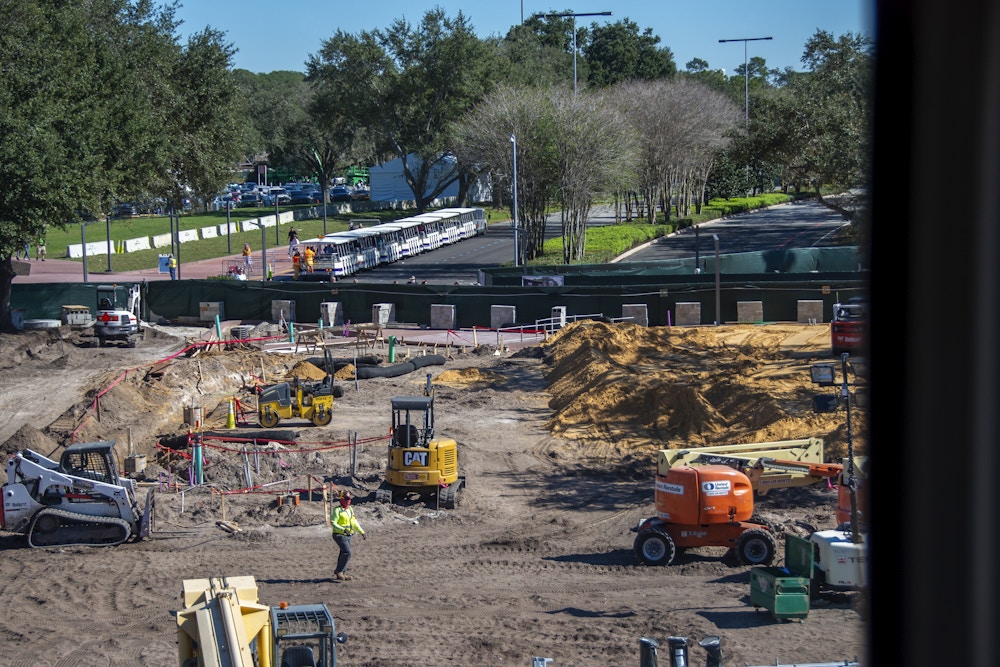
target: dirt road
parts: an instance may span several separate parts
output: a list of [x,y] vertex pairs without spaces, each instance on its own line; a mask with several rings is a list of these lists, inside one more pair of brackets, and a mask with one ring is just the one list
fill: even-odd
[[[749,604],[749,567],[732,565],[723,549],[692,549],[665,569],[635,564],[630,528],[651,511],[656,448],[818,436],[827,440],[829,461],[843,448],[843,415],[819,416],[808,411],[808,363],[829,357],[826,327],[787,326],[641,330],[633,325],[574,325],[541,346],[510,355],[486,348],[449,354],[445,365],[431,367],[437,411],[436,435],[460,442],[460,466],[470,481],[455,511],[439,511],[420,503],[385,505],[373,499],[384,467],[390,397],[422,393],[425,373],[343,383],[332,426],[320,429],[292,424],[298,434],[296,446],[262,446],[250,469],[238,452],[210,448],[206,486],[157,494],[157,533],[149,540],[109,549],[28,550],[20,536],[0,532],[0,590],[12,611],[0,619],[5,665],[176,665],[176,614],[183,579],[254,575],[264,604],[326,602],[350,640],[337,652],[340,664],[373,667],[458,664],[530,665],[532,656],[552,657],[552,665],[639,665],[639,638],[689,637],[692,665],[704,662],[700,639],[721,636],[725,665],[824,662],[864,658],[866,618],[857,594],[839,594],[814,605],[804,622],[778,622]],[[91,421],[77,431],[85,439],[132,437],[150,457],[149,480],[166,471],[152,444],[183,432],[180,407],[194,400],[205,406],[206,427],[224,426],[226,398],[257,374],[280,378],[302,358],[222,350],[175,361],[155,376],[135,371],[105,395],[102,421]],[[17,427],[3,445],[6,452],[29,444],[57,451],[71,423],[80,424],[96,390],[121,373],[105,351],[63,342],[4,338],[7,349],[21,349],[20,364],[34,378],[1,395],[4,407],[21,402],[30,414],[51,403],[45,415]],[[356,492],[356,511],[369,539],[356,541],[350,582],[332,580],[336,550],[326,526],[321,495],[299,494],[301,503],[278,502],[279,493],[222,493],[284,479],[298,487],[305,474]],[[758,510],[780,529],[800,534],[834,525],[834,490],[818,485],[772,493],[758,503]],[[140,343],[127,367],[180,346],[164,334]],[[361,443],[355,473],[346,443],[352,432]],[[242,529],[231,535],[216,524],[224,518]],[[69,408],[49,421],[71,395]],[[60,380],[39,385],[40,376]]]

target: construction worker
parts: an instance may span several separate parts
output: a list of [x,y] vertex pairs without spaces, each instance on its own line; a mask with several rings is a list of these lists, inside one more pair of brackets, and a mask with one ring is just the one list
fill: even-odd
[[345,572],[348,563],[352,555],[351,546],[351,539],[354,533],[358,533],[366,540],[366,535],[358,523],[351,505],[353,494],[348,490],[342,490],[339,495],[339,504],[335,506],[331,515],[331,526],[334,540],[339,548],[339,555],[333,578],[341,582],[353,578]]
[[298,280],[300,275],[301,267],[301,255],[297,249],[292,256],[293,279]]
[[252,266],[252,251],[249,242],[245,242],[242,252],[242,255],[244,263],[244,268],[246,273],[249,273]]
[[304,257],[306,269],[307,273],[313,273],[314,265],[315,250],[310,246],[306,245],[304,252]]
[[176,279],[176,273],[177,263],[176,259],[173,254],[168,254],[168,267],[171,281]]

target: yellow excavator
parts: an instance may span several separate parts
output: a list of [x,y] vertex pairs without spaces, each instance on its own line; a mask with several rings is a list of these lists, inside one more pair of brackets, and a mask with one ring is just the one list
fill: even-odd
[[333,616],[325,604],[289,605],[283,602],[271,608],[259,603],[257,585],[252,575],[183,580],[182,597],[185,608],[177,612],[178,636],[178,667],[336,667],[336,645],[347,643],[347,634],[336,632]]
[[433,497],[438,508],[455,509],[458,503],[458,493],[466,486],[466,478],[458,473],[458,448],[455,440],[436,438],[434,431],[434,398],[429,374],[424,396],[399,396],[391,399],[392,418],[385,479],[376,493],[376,501],[387,503],[397,503],[411,494],[416,494],[422,499]]

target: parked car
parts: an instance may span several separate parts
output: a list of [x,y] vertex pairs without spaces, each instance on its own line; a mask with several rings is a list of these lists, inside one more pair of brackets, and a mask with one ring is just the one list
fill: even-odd
[[320,198],[308,191],[304,190],[294,190],[289,193],[290,199],[289,203],[293,205],[306,204],[317,204]]
[[331,189],[329,194],[331,202],[353,201],[351,190],[345,186],[339,185],[332,188]]
[[251,192],[242,195],[236,205],[237,208],[259,207],[264,206],[264,198],[256,192]]
[[370,200],[371,196],[370,190],[367,187],[359,186],[354,189],[352,196],[353,200],[365,201]]
[[289,193],[283,188],[273,186],[265,197],[265,204],[273,206],[277,200],[277,205],[285,204],[289,204],[291,199]]

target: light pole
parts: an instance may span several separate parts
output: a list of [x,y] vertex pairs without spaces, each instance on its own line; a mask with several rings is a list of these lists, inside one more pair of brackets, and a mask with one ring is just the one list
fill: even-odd
[[715,322],[716,326],[721,325],[721,305],[720,272],[719,249],[719,238],[717,234],[713,234],[712,237],[714,242],[715,256],[715,290],[716,294],[715,303]]
[[514,265],[518,267],[520,258],[519,243],[518,216],[517,203],[517,163],[516,159],[517,147],[515,134],[511,132],[510,139],[512,146],[512,174],[513,210],[514,244]]
[[597,16],[609,16],[613,15],[611,11],[604,12],[584,13],[577,13],[569,12],[561,13],[543,14],[547,18],[563,18],[568,17],[572,18],[572,39],[573,61],[574,95],[577,91],[577,53],[576,32],[575,21],[576,17]]
[[749,125],[748,88],[749,76],[747,53],[747,42],[752,41],[772,40],[774,37],[768,36],[769,37],[748,38],[726,39],[720,39],[719,43],[734,42],[744,42],[745,61],[744,64],[745,86],[745,122],[748,129]]

